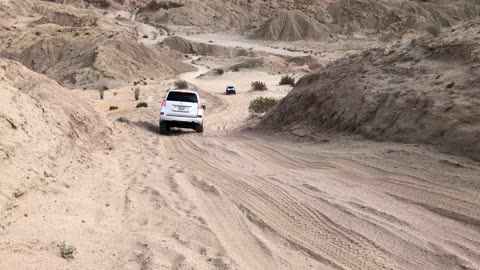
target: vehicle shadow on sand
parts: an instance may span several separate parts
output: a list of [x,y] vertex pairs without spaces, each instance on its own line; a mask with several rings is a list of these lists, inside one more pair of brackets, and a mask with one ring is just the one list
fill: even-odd
[[[142,121],[138,121],[136,122],[132,122],[132,124],[154,134],[159,135],[160,135],[159,127],[158,124],[151,123],[151,122]],[[190,131],[182,129],[174,128],[172,128],[170,132],[166,135],[164,136],[178,136],[190,134],[195,134],[195,131]]]

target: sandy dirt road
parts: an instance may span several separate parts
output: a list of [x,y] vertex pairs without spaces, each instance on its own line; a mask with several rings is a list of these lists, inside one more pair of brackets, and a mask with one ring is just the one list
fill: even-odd
[[[158,135],[158,114],[160,102],[168,82],[153,87],[145,98],[152,106],[146,109],[126,110],[110,116],[114,119],[124,115],[131,123],[116,123],[113,143],[90,158],[61,166],[62,172],[55,181],[30,192],[19,199],[7,220],[12,224],[2,231],[0,241],[0,269],[480,269],[480,168],[468,160],[445,155],[420,146],[372,142],[332,136],[323,143],[294,142],[281,137],[241,130],[247,124],[249,100],[261,95],[281,97],[290,89],[277,86],[278,77],[259,72],[226,73],[223,77],[196,79],[207,70],[199,66],[199,71],[183,75],[185,79],[197,86],[207,105],[205,134],[199,134],[185,130],[175,130],[168,136]],[[67,260],[60,257],[57,245],[59,241],[76,246],[75,259]],[[267,92],[248,92],[249,81],[260,76],[270,88]],[[225,84],[235,84],[240,92],[235,96],[225,96],[223,92]]]

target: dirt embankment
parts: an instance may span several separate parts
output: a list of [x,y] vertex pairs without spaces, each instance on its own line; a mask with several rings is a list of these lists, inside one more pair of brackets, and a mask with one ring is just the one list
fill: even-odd
[[[44,2],[39,2],[34,6],[32,0],[22,0],[16,3],[0,4],[0,13],[4,27],[0,28],[0,56],[18,61],[34,71],[44,74],[67,87],[100,87],[143,77],[161,78],[174,76],[180,73],[194,70],[193,66],[183,63],[183,55],[179,53],[157,45],[144,45],[137,42],[138,34],[134,23],[125,23],[103,17],[98,13],[72,7],[68,5],[61,5]],[[30,17],[20,17],[27,15],[22,13],[28,7]]]
[[0,165],[1,169],[0,210],[4,209],[10,199],[20,196],[29,189],[48,183],[54,173],[62,173],[59,168],[66,169],[70,162],[81,158],[84,153],[101,146],[105,145],[112,131],[107,120],[87,102],[81,99],[46,77],[33,72],[24,67],[20,63],[0,58],[0,99],[3,103],[0,107]]
[[468,23],[446,30],[436,38],[429,36],[414,41],[405,47],[398,46],[393,48],[369,50],[360,55],[338,61],[300,80],[294,90],[275,107],[260,123],[260,127],[278,130],[287,130],[306,129],[313,133],[320,130],[333,129],[361,134],[370,138],[403,142],[433,144],[444,150],[480,160],[480,94],[478,90],[480,86],[480,30],[478,21]]
[[266,22],[250,36],[252,39],[256,39],[278,41],[278,40],[285,41],[308,40],[327,40],[331,39],[331,34],[330,34],[327,26],[316,21],[299,11],[284,11]]
[[[88,7],[90,5],[102,8],[113,8],[127,10],[136,14],[136,19],[157,26],[161,25],[194,27],[198,31],[238,30],[257,39],[266,40],[328,40],[331,35],[343,34],[365,33],[383,36],[389,38],[404,34],[411,30],[422,30],[428,25],[438,21],[442,26],[448,27],[463,21],[475,18],[480,15],[480,3],[476,0],[436,0],[422,1],[400,0],[396,1],[388,0],[316,0],[294,1],[289,0],[267,1],[254,0],[250,1],[224,0],[194,0],[188,1],[172,0],[168,1],[148,0],[87,0],[77,1],[67,0],[66,3]],[[50,0],[58,2],[62,0]]]
[[173,36],[172,37],[168,37],[163,40],[162,44],[174,50],[187,54],[191,54],[207,56],[231,57],[248,56],[256,56],[257,54],[253,51],[242,48],[235,48],[212,44],[200,43],[184,39],[184,38]]

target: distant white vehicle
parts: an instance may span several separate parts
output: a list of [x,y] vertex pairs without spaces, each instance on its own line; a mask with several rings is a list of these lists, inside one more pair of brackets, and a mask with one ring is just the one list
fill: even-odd
[[186,90],[169,90],[166,94],[163,100],[160,115],[160,120],[159,122],[161,134],[167,134],[172,127],[189,128],[193,129],[199,133],[203,132],[204,125],[203,124],[203,113],[206,108],[205,105],[201,105],[201,99],[196,91]]

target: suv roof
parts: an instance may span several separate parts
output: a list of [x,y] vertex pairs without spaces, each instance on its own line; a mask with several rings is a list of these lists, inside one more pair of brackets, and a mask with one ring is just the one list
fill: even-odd
[[167,93],[172,92],[176,92],[189,93],[193,93],[197,94],[199,93],[195,90],[191,90],[175,89],[171,89],[167,91]]

